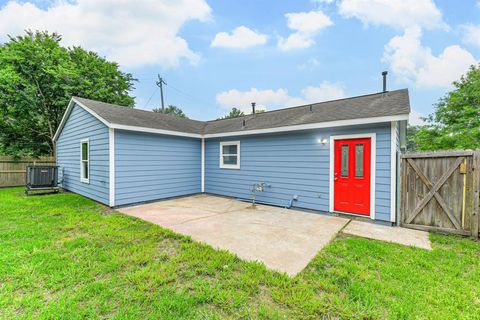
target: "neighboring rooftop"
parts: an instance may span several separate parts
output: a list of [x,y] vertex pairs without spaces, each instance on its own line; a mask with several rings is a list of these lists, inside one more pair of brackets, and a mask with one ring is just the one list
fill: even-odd
[[174,131],[187,133],[208,134],[223,133],[290,126],[335,121],[410,114],[410,109],[408,89],[395,90],[397,91],[384,92],[348,98],[282,109],[249,115],[237,118],[208,121],[201,121],[186,119],[160,113],[119,106],[87,99],[75,97],[74,99],[97,114],[106,121],[113,124]]

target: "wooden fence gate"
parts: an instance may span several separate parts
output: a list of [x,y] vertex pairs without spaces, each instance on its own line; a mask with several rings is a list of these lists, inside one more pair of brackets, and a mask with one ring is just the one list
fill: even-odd
[[431,152],[413,153],[402,155],[401,168],[401,225],[407,227],[423,230],[469,235],[479,238],[479,200],[480,170],[480,151],[448,151],[446,152]]
[[55,165],[55,158],[51,157],[41,157],[37,159],[31,158],[26,158],[14,159],[13,157],[5,156],[0,156],[0,187],[7,187],[24,186],[26,177],[26,166],[29,164],[44,164]]

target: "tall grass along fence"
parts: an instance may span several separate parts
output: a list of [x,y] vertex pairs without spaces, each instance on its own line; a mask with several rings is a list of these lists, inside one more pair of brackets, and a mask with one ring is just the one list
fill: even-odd
[[480,150],[475,151],[454,151],[409,153],[402,155],[401,166],[401,225],[407,227],[423,230],[466,235],[478,238],[479,234],[480,179]]
[[0,156],[0,187],[7,187],[24,186],[26,181],[26,166],[35,164],[42,165],[55,165],[55,157],[26,158],[16,159],[12,157],[8,156]]

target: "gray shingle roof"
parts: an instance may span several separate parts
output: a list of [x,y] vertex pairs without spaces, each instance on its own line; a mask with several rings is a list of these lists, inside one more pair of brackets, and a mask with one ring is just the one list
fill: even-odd
[[166,114],[120,106],[83,98],[73,97],[78,101],[93,111],[108,122],[114,124],[142,127],[148,128],[168,130],[189,133],[201,133],[205,127],[206,123],[202,121],[181,118]]
[[[206,134],[230,132],[236,131],[260,129],[325,122],[332,121],[397,115],[408,114],[410,111],[409,98],[407,89],[367,95],[312,104],[302,106],[283,109],[231,119],[209,121],[206,127]],[[242,129],[244,119],[246,126]]]
[[[237,118],[209,121],[200,121],[179,118],[174,116],[142,110],[117,106],[105,103],[82,98],[74,98],[92,110],[109,123],[116,124],[174,131],[188,133],[209,134],[272,128],[278,127],[317,123],[333,121],[409,114],[410,110],[408,90],[404,89],[383,93],[379,93],[318,103],[276,110]],[[242,126],[245,119],[245,127]]]

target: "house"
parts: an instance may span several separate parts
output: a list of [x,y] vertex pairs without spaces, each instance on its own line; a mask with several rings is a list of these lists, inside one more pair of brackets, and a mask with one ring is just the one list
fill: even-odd
[[55,136],[58,165],[64,168],[64,188],[113,207],[205,192],[243,199],[251,199],[253,184],[263,183],[265,188],[255,196],[258,201],[273,205],[302,208],[326,212],[338,212],[361,215],[392,223],[397,219],[398,166],[400,149],[405,145],[406,125],[410,111],[408,90],[402,89],[254,114],[238,118],[210,121],[196,121],[153,112],[123,107],[76,97],[72,98]]

